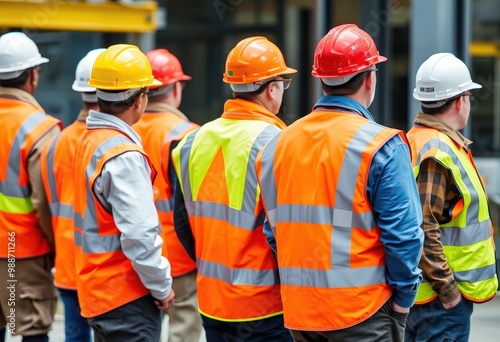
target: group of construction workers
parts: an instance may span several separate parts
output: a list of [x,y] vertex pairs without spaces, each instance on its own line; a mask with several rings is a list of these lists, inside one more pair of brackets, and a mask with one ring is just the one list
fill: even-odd
[[60,121],[45,113],[34,97],[41,65],[48,62],[31,39],[19,31],[0,35],[0,314],[0,342],[7,332],[23,336],[23,341],[47,341],[59,296],[64,304],[66,341],[159,341],[163,316],[169,315],[169,341],[198,342],[203,332],[208,342],[237,341],[468,341],[473,304],[491,300],[498,289],[493,231],[484,184],[474,164],[467,139],[459,132],[467,125],[473,90],[482,87],[472,81],[467,66],[450,52],[431,55],[418,69],[413,97],[422,104],[413,126],[407,133],[377,124],[369,110],[377,87],[377,65],[388,59],[380,55],[371,36],[354,24],[334,26],[317,44],[312,72],[324,91],[310,113],[288,126],[277,115],[296,70],[287,66],[281,50],[265,37],[248,37],[238,42],[227,55],[223,80],[232,89],[233,98],[226,101],[221,117],[199,126],[179,111],[184,85],[192,78],[185,74],[178,59],[165,48],[142,53],[135,45],[121,44],[91,51],[77,64],[73,89],[81,94],[83,107],[74,123],[63,129]]

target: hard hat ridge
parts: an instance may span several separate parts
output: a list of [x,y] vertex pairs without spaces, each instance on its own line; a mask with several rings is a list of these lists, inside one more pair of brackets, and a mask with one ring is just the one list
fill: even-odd
[[24,70],[49,62],[49,59],[42,57],[37,46],[34,41],[30,39],[27,35],[22,32],[9,32],[0,36],[0,80],[8,80],[17,78],[22,74]]
[[444,100],[450,99],[466,91],[483,87],[472,81],[469,71],[465,63],[450,53],[438,53],[429,57],[419,68],[416,75],[415,86],[413,93],[413,97],[417,100],[424,102],[439,102],[436,106],[429,104],[429,106],[434,107],[439,106],[440,101],[445,102]]

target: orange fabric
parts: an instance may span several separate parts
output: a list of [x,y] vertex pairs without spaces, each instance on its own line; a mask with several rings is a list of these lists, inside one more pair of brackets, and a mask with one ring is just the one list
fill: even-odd
[[[5,98],[0,98],[0,126],[2,130],[0,137],[0,182],[6,182],[9,169],[9,159],[12,153],[19,155],[19,173],[16,180],[18,186],[30,186],[27,165],[27,161],[33,147],[40,138],[57,125],[61,126],[61,122],[55,118],[45,114],[42,109],[23,101]],[[0,258],[7,258],[9,254],[8,242],[9,232],[15,232],[15,258],[28,258],[47,254],[52,250],[46,237],[41,230],[35,210],[22,214],[0,211]],[[22,125],[38,112],[45,115],[44,119],[27,133],[20,150],[11,150],[17,135],[24,133],[19,131]]]
[[[258,218],[263,209],[260,200],[256,198],[254,213],[248,213],[255,221],[255,228],[251,231],[233,225],[225,220],[203,216],[203,212],[195,216],[189,215],[189,222],[195,238],[196,257],[199,262],[211,262],[223,265],[230,270],[249,269],[253,271],[278,271],[274,254],[266,243],[262,225]],[[244,321],[257,320],[282,314],[282,305],[279,284],[271,285],[252,285],[232,284],[214,277],[205,276],[198,271],[197,280],[199,310],[204,315],[217,320],[226,321]],[[243,129],[248,133],[246,146],[231,147],[227,150],[236,151],[250,149],[257,136],[252,134],[254,125],[262,126],[262,121],[281,129],[286,126],[281,120],[261,106],[248,101],[237,99],[226,101],[222,118],[211,122],[202,127],[196,135],[195,144],[204,145],[210,143],[220,129],[219,124],[221,119],[233,121],[223,125],[234,127],[235,136]],[[239,153],[222,153],[224,149],[220,148],[211,161],[204,161],[211,164],[193,201],[199,203],[202,209],[204,201],[228,206],[230,191],[235,191],[227,181],[227,164],[237,157],[239,163],[247,163]],[[196,166],[190,166],[191,177],[196,177]],[[252,186],[247,179],[244,187]],[[191,184],[183,184],[184,190]],[[198,149],[193,145],[192,153]]]
[[[173,200],[173,185],[170,181],[168,175],[168,164],[170,160],[170,147],[172,142],[181,140],[184,135],[200,126],[193,123],[174,136],[168,141],[164,141],[165,139],[177,125],[188,122],[187,120],[175,114],[164,112],[146,112],[142,116],[139,122],[133,125],[133,129],[141,136],[143,147],[157,170],[162,170],[155,179],[154,185],[158,188],[159,192],[157,200]],[[173,226],[173,211],[166,212],[158,210],[160,220],[162,228],[162,237],[164,241],[162,251],[163,256],[167,257],[171,265],[171,273],[172,277],[177,277],[189,273],[196,269],[196,263],[189,257],[184,248],[178,239]]]
[[[74,155],[77,142],[81,134],[85,131],[86,127],[85,121],[75,121],[61,132],[54,147],[54,156],[52,168],[48,163],[47,157],[48,149],[52,143],[48,143],[42,153],[41,164],[42,178],[47,195],[48,202],[51,203],[57,202],[63,205],[73,206],[74,198]],[[74,219],[67,217],[57,215],[52,209],[52,225],[54,232],[55,243],[56,249],[54,282],[57,287],[76,290],[77,286],[75,263],[74,228]],[[53,173],[56,183],[56,193],[52,194],[49,184],[49,172]]]
[[[277,205],[297,205],[335,208],[337,189],[343,185],[338,183],[347,147],[357,132],[368,120],[358,115],[332,111],[317,110],[296,122],[282,133],[278,139],[274,159],[274,173],[277,191]],[[282,283],[281,290],[283,301],[285,326],[290,329],[320,331],[343,329],[358,324],[373,315],[391,296],[392,290],[387,283],[356,287],[334,288],[325,288],[289,285]],[[332,249],[332,228],[330,224],[286,222],[278,221],[275,232],[279,268],[306,268],[316,270],[332,270],[332,257],[336,251]],[[385,265],[384,247],[380,239],[380,228],[375,226],[367,232],[352,226],[350,244],[350,264],[345,266],[353,269],[374,266]],[[406,141],[402,132],[386,128],[380,131],[363,152],[360,170],[348,170],[357,179],[351,211],[358,214],[369,213],[372,209],[366,194],[366,186],[373,157],[383,144],[398,133]],[[257,159],[256,167],[260,180],[262,173],[262,152]]]
[[[83,250],[82,246],[77,246],[75,250],[76,268],[78,275],[77,288],[82,317],[92,317],[103,314],[150,293],[148,289],[143,285],[138,275],[133,268],[130,260],[126,257],[121,249],[116,251],[108,252],[91,253]],[[94,130],[85,130],[77,143],[75,156],[79,156],[75,161],[75,171],[74,206],[75,214],[84,218],[88,205],[94,206],[96,214],[96,227],[92,227],[97,230],[100,238],[109,235],[119,235],[120,233],[114,222],[113,216],[102,206],[92,190],[96,178],[101,174],[104,164],[111,159],[129,151],[136,151],[142,153],[150,161],[144,151],[136,144],[132,142],[116,146],[103,153],[94,171],[88,178],[85,171],[100,145],[112,137],[126,135],[114,129],[96,129]],[[153,183],[156,173],[153,165],[149,161],[151,170],[151,182]],[[75,227],[75,232],[82,234],[82,227]],[[92,193],[88,194],[88,188]],[[89,202],[87,198],[93,198]],[[88,220],[93,220],[90,216]]]

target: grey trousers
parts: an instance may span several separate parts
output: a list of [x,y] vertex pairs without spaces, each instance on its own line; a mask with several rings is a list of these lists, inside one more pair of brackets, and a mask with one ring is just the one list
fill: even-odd
[[366,320],[352,327],[339,330],[313,332],[315,331],[301,331],[289,330],[295,342],[355,342],[359,341],[368,342],[403,342],[405,330],[407,314],[398,313],[392,311],[392,300],[388,300],[375,314]]
[[163,313],[169,316],[169,331],[168,342],[198,342],[202,331],[202,322],[198,308],[196,278],[196,271],[178,277],[174,277],[172,287],[175,293],[175,299],[173,307]]
[[155,342],[159,341],[161,329],[161,323],[162,313],[158,309],[154,303],[154,299],[151,295],[147,295],[104,314],[94,317],[88,319],[89,324],[92,328],[94,333],[94,342],[142,342],[146,341],[151,342]]

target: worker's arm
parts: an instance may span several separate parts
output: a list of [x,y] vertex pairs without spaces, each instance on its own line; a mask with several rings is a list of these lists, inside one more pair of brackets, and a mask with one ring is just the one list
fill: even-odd
[[193,233],[191,229],[182,191],[180,186],[176,184],[174,187],[174,225],[175,231],[179,240],[185,249],[190,258],[196,261],[195,246],[195,241]]
[[381,230],[381,241],[384,246],[387,267],[386,278],[387,282],[394,290],[392,299],[395,305],[402,311],[407,311],[413,304],[421,278],[421,271],[418,267],[421,255],[423,239],[423,233],[421,228],[422,216],[419,198],[410,160],[409,148],[403,141],[400,136],[396,136],[391,139],[375,154],[371,167],[368,181],[367,194],[375,212],[377,224]]
[[132,151],[120,155],[106,162],[100,175],[94,183],[94,191],[105,208],[112,213],[115,223],[121,234],[121,243],[123,251],[126,257],[131,260],[133,268],[137,273],[145,287],[150,291],[153,297],[159,300],[165,299],[170,295],[172,280],[170,272],[170,265],[167,259],[161,255],[163,241],[160,235],[161,230],[158,216],[154,202],[153,188],[151,182],[149,167],[144,156],[138,152]]
[[39,221],[39,224],[51,247],[54,249],[54,238],[51,219],[51,216],[47,199],[41,175],[40,158],[42,151],[46,144],[54,137],[59,134],[61,130],[59,126],[57,124],[35,143],[27,159],[27,164],[29,179],[32,190],[32,195],[31,199]]
[[459,303],[461,295],[456,283],[453,272],[450,268],[445,257],[442,243],[440,239],[441,235],[440,224],[451,221],[451,211],[454,205],[461,197],[449,170],[433,159],[426,159],[420,165],[420,171],[416,181],[422,205],[423,219],[423,229],[425,237],[423,251],[421,261],[419,265],[423,272],[424,278],[438,295],[445,308],[452,307]]

